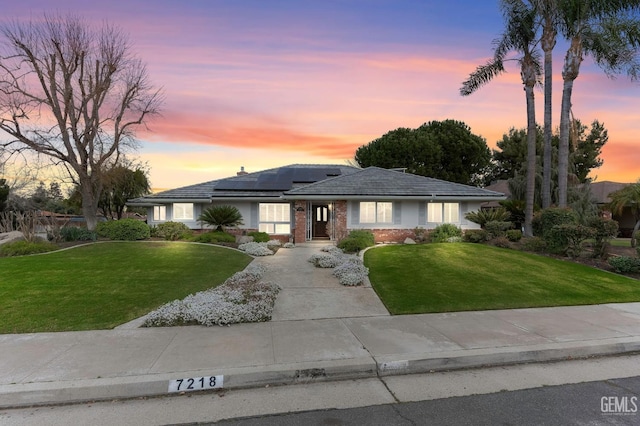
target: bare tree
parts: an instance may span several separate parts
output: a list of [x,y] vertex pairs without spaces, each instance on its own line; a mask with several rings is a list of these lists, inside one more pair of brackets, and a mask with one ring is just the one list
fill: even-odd
[[10,153],[29,151],[46,156],[55,164],[63,167],[70,178],[80,189],[82,197],[82,208],[88,228],[95,229],[98,203],[102,190],[102,174],[117,162],[122,152],[135,147],[135,130],[150,117],[158,113],[162,99],[161,92],[150,83],[146,67],[133,53],[127,37],[120,29],[106,23],[97,29],[75,16],[46,16],[40,21],[10,23],[0,27],[0,33],[4,38],[0,59],[0,128],[12,137],[10,141],[0,143]]

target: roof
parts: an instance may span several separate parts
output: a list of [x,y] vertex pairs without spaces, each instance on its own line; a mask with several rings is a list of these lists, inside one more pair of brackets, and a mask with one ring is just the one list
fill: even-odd
[[361,169],[352,166],[342,165],[312,164],[295,164],[231,177],[173,189],[129,200],[128,205],[152,205],[162,203],[179,201],[188,202],[207,202],[217,198],[262,198],[281,197],[284,192],[293,188],[329,178],[356,172]]
[[606,204],[612,201],[609,197],[610,194],[627,186],[631,184],[627,183],[623,183],[608,181],[604,181],[598,182],[591,183],[591,191],[596,200],[600,204]]
[[284,193],[285,198],[290,199],[329,197],[361,198],[365,197],[390,198],[400,197],[405,198],[436,198],[455,199],[464,198],[489,200],[494,199],[505,199],[504,194],[480,188],[402,172],[374,167],[370,167],[348,174],[331,178],[288,191]]

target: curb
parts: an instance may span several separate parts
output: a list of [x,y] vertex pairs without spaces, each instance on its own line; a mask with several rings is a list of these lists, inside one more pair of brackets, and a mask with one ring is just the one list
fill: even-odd
[[[546,362],[601,356],[619,355],[640,352],[640,341],[636,338],[614,338],[588,342],[572,342],[486,349],[473,349],[434,353],[414,354],[400,354],[326,361],[279,364],[261,367],[247,367],[224,369],[224,389],[239,389],[356,379],[426,373],[440,371],[492,367],[527,363]],[[222,371],[193,370],[183,372],[52,382],[0,385],[0,409],[47,405],[68,404],[94,401],[176,395],[168,392],[168,382],[177,378],[210,376]]]

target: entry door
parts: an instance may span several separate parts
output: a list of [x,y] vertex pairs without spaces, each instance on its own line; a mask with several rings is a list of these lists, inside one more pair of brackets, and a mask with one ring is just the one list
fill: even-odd
[[313,234],[313,238],[318,239],[329,239],[329,232],[328,225],[330,218],[330,213],[328,204],[313,204],[312,208]]

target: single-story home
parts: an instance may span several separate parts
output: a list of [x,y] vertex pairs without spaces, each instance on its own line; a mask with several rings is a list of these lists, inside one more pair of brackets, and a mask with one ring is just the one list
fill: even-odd
[[204,229],[197,219],[204,209],[216,205],[234,205],[243,216],[243,224],[235,231],[241,233],[257,230],[268,233],[274,238],[288,241],[301,242],[313,240],[341,240],[352,230],[365,229],[373,232],[377,242],[400,242],[415,235],[415,228],[431,229],[443,223],[452,223],[464,229],[478,228],[478,225],[465,219],[465,213],[479,209],[483,202],[505,199],[504,194],[484,189],[377,167],[360,168],[344,165],[320,165],[296,164],[247,174],[243,168],[236,176],[170,190],[130,200],[127,205],[148,208],[148,224],[152,226],[167,221],[183,222],[192,229]]

